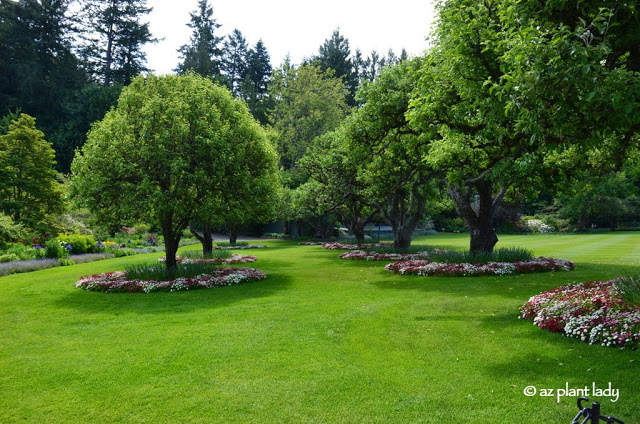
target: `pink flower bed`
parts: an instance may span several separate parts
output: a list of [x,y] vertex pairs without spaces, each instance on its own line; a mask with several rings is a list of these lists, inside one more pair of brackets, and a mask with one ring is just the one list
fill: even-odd
[[493,262],[473,264],[467,263],[448,263],[432,262],[427,260],[405,261],[395,262],[386,266],[386,270],[401,274],[411,274],[423,276],[468,276],[501,275],[554,271],[566,271],[574,269],[575,265],[570,261],[562,259],[556,259],[540,257],[526,261],[510,262]]
[[75,285],[80,288],[90,291],[113,292],[135,292],[172,291],[190,290],[200,288],[210,288],[266,279],[266,274],[258,269],[239,267],[222,267],[209,274],[203,274],[196,277],[181,277],[171,281],[131,280],[127,278],[125,272],[113,272],[82,277]]
[[426,258],[428,256],[428,252],[422,252],[410,254],[390,253],[383,253],[369,252],[361,250],[352,250],[340,254],[341,259],[376,261],[397,261],[418,260]]
[[357,250],[345,252],[340,255],[341,259],[374,261],[411,261],[426,260],[431,252],[434,253],[445,253],[449,251],[439,249],[432,249],[431,251],[427,251],[414,253],[387,253],[369,252],[362,250]]
[[218,250],[222,250],[243,249],[252,249],[265,248],[268,246],[264,245],[255,244],[251,245],[247,245],[227,246],[213,246],[213,249]]
[[595,281],[579,284],[571,284],[559,287],[532,297],[520,308],[520,319],[531,319],[535,325],[553,332],[558,332],[570,337],[578,338],[591,344],[596,344],[637,349],[640,342],[640,306],[632,305],[626,302],[621,298],[616,285],[617,280],[600,282]]
[[[232,254],[232,256],[228,258],[216,258],[202,259],[182,258],[176,255],[176,261],[180,263],[190,264],[191,263],[207,263],[228,265],[230,264],[247,263],[254,262],[258,259],[256,256]],[[165,262],[167,258],[162,257],[157,260],[160,262]]]
[[386,247],[393,246],[392,242],[369,243],[367,244],[346,244],[335,242],[331,242],[329,243],[324,243],[323,246],[324,249],[334,249],[355,250],[359,250],[372,247]]

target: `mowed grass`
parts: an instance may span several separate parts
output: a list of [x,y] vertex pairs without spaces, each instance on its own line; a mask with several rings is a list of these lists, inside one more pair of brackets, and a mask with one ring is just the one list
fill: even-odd
[[[528,321],[518,320],[518,308],[531,296],[566,283],[610,279],[621,275],[640,274],[640,232],[588,235],[501,236],[500,246],[520,246],[532,249],[533,253],[576,261],[576,271],[503,277],[451,278],[400,276],[383,271],[384,263],[338,260],[339,252],[288,242],[268,242],[268,248],[249,251],[259,259],[253,266],[267,272],[267,280],[237,286],[187,292],[139,294],[110,294],[80,291],[73,284],[82,275],[123,269],[132,264],[155,261],[159,254],[140,255],[4,277],[0,278],[0,422],[8,423],[569,423],[578,411],[574,397],[527,397],[522,393],[527,385],[542,389],[607,387],[609,382],[620,392],[617,403],[606,397],[590,397],[602,403],[603,412],[629,423],[640,423],[640,353],[595,346],[538,329]],[[468,235],[423,236],[414,243],[461,250],[468,246]]]

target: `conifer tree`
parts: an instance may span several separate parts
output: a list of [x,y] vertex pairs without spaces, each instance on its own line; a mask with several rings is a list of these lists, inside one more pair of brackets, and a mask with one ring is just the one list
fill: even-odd
[[190,23],[186,24],[192,29],[192,34],[189,43],[182,46],[179,50],[182,61],[175,70],[179,74],[184,74],[190,70],[204,77],[208,77],[218,82],[222,82],[223,78],[221,74],[221,63],[222,51],[220,47],[221,37],[217,37],[215,33],[217,29],[221,26],[213,16],[213,8],[209,5],[208,0],[200,0],[198,3],[198,8],[190,14],[191,18]]
[[349,93],[347,100],[350,105],[354,104],[355,91],[357,90],[358,82],[357,74],[354,70],[354,65],[351,59],[351,52],[348,39],[341,35],[337,28],[330,38],[325,40],[322,46],[320,46],[318,55],[314,60],[322,70],[333,69],[337,78],[342,78],[345,85]]
[[81,13],[83,43],[79,51],[88,72],[96,82],[109,86],[115,83],[126,84],[135,76],[150,70],[145,66],[146,56],[142,49],[145,44],[157,41],[152,36],[149,30],[149,24],[140,22],[143,16],[148,14],[153,9],[146,7],[146,0],[86,0]]
[[247,67],[245,79],[241,88],[242,96],[247,103],[252,114],[261,124],[265,125],[268,121],[267,114],[269,103],[268,89],[272,72],[272,68],[269,54],[262,40],[259,40],[254,47],[248,51],[247,58]]
[[223,73],[226,78],[229,88],[235,96],[241,97],[241,88],[247,74],[249,54],[249,51],[246,40],[241,31],[235,28],[232,33],[228,35],[223,45],[223,50],[222,69]]

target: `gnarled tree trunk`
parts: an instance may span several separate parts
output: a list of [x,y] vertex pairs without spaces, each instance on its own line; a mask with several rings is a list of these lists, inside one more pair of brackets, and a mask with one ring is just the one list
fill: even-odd
[[187,222],[181,222],[174,225],[173,221],[173,217],[170,215],[163,218],[161,227],[163,232],[165,247],[165,264],[167,270],[172,271],[177,268],[176,256],[183,230],[187,227]]
[[209,225],[202,225],[202,233],[198,232],[192,223],[189,227],[191,234],[195,237],[202,243],[203,255],[206,257],[211,255],[213,250],[213,240],[211,228]]
[[[493,193],[493,184],[485,179],[481,179],[471,183],[463,190],[449,186],[449,193],[456,207],[457,212],[461,219],[466,223],[470,230],[470,252],[492,252],[494,247],[498,243],[498,238],[493,227],[493,219],[497,208],[501,203],[507,188],[503,186],[499,192],[494,198]],[[474,187],[477,193],[477,199],[472,197]]]

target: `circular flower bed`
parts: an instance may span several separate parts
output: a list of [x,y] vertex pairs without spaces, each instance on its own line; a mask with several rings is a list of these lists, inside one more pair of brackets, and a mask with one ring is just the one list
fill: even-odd
[[574,269],[575,265],[570,261],[562,259],[556,259],[540,257],[526,261],[510,262],[491,262],[474,264],[466,263],[452,263],[432,262],[427,260],[405,261],[396,262],[386,265],[386,270],[401,274],[411,274],[423,276],[468,276],[501,275],[554,271],[568,271]]
[[574,337],[593,344],[600,344],[604,346],[613,346],[637,349],[640,343],[640,307],[628,303],[623,300],[616,285],[617,280],[601,282],[596,281],[579,284],[568,284],[532,297],[520,308],[520,319],[532,319],[535,326],[554,332],[559,332],[569,337]]
[[[232,254],[230,258],[181,258],[180,256],[176,256],[176,262],[187,264],[198,263],[222,264],[224,265],[255,262],[258,258],[256,256]],[[165,262],[167,258],[162,257],[157,260],[160,262]]]
[[376,261],[415,261],[427,259],[431,253],[442,253],[449,252],[441,249],[431,249],[433,250],[414,253],[396,253],[374,252],[370,252],[362,250],[357,250],[345,252],[339,255],[341,259]]
[[360,250],[365,248],[376,247],[386,247],[393,246],[392,242],[369,243],[365,244],[346,244],[335,242],[328,243],[324,243],[323,246],[324,249],[333,249],[356,250]]
[[268,246],[264,245],[255,244],[251,245],[246,245],[226,246],[213,246],[213,249],[217,250],[221,250],[242,249],[252,249],[265,248]]
[[361,250],[355,250],[351,251],[347,251],[339,255],[341,259],[376,261],[397,261],[418,260],[426,258],[428,256],[428,252],[421,252],[408,254],[394,253],[385,253],[369,252]]
[[266,279],[266,274],[258,269],[239,267],[221,267],[208,274],[203,274],[196,277],[182,277],[167,281],[151,281],[131,280],[127,278],[125,272],[113,272],[83,277],[76,283],[76,287],[90,291],[111,292],[132,292],[175,291],[188,290],[200,288],[210,288]]

